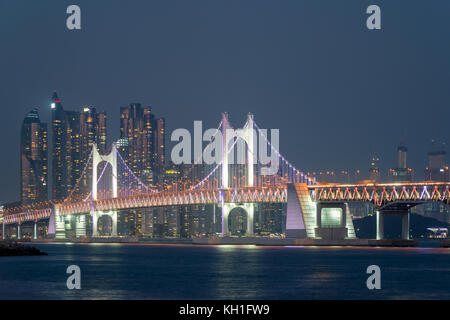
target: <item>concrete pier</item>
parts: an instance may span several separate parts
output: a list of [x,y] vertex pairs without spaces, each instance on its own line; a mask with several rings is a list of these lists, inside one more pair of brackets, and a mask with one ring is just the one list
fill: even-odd
[[382,240],[384,237],[384,216],[380,211],[376,211],[376,239],[378,240]]
[[404,240],[408,240],[410,239],[409,235],[410,221],[410,214],[408,211],[407,213],[402,215],[402,239]]
[[400,215],[402,219],[402,240],[409,240],[410,238],[409,234],[410,224],[410,214],[408,210],[404,211],[387,211],[382,210],[376,212],[376,240],[384,240],[384,216],[387,215]]
[[33,227],[33,239],[36,240],[37,238],[37,221],[35,221]]

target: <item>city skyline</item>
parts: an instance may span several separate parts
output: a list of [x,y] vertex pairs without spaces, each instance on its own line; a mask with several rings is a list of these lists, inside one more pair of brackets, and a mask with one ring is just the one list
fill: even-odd
[[[51,199],[60,199],[68,196],[70,192],[83,192],[91,181],[89,176],[85,176],[80,180],[85,165],[89,160],[93,144],[97,146],[100,154],[106,154],[113,144],[107,144],[107,112],[97,112],[95,107],[91,106],[80,107],[79,110],[68,110],[63,108],[61,99],[54,90],[50,105],[52,117],[51,125],[48,131],[47,123],[41,122],[38,107],[33,108],[23,119],[20,141],[20,158],[21,200],[24,204]],[[152,185],[158,177],[153,175],[161,174],[164,169],[165,135],[165,123],[164,118],[156,118],[150,107],[141,108],[140,103],[131,103],[129,107],[120,107],[121,116],[120,139],[113,142],[120,151],[127,164],[133,168],[133,172],[148,185]],[[47,197],[47,186],[50,190]]]
[[[119,106],[120,114],[120,127],[112,131],[120,131],[118,140],[112,141],[107,129],[107,115],[104,111],[97,113],[95,106],[86,105],[74,110],[63,109],[61,101],[55,89],[52,96],[50,107],[53,122],[48,135],[45,131],[45,138],[52,143],[45,142],[51,147],[46,156],[49,160],[48,166],[45,170],[50,169],[51,175],[45,174],[46,179],[51,179],[51,183],[45,182],[50,189],[48,199],[57,199],[68,195],[76,185],[91,149],[92,143],[95,142],[99,148],[100,153],[104,153],[111,148],[112,143],[116,143],[126,162],[137,176],[147,185],[153,185],[154,182],[163,183],[164,170],[170,168],[170,158],[166,164],[165,159],[167,151],[165,141],[170,140],[170,136],[166,138],[165,125],[165,118],[156,118],[151,106],[142,108],[140,103],[130,103],[128,107]],[[358,168],[319,169],[308,171],[311,176],[317,178],[319,182],[328,182],[349,183],[366,180],[376,180],[380,182],[399,181],[418,181],[425,180],[446,181],[448,174],[448,165],[446,157],[445,143],[437,147],[434,138],[430,145],[430,150],[427,154],[427,163],[424,167],[417,170],[409,169],[409,176],[396,177],[399,170],[406,170],[408,148],[401,142],[397,147],[398,156],[397,160],[398,164],[396,168],[385,164],[380,166],[383,161],[378,156],[377,167],[387,167],[387,169],[379,171],[378,178],[373,179],[370,172],[372,167],[368,161],[366,167],[362,165]],[[64,172],[68,185],[67,189],[57,182],[58,170],[55,165],[58,157],[56,150],[59,139],[54,137],[54,126],[58,131],[58,111],[69,127],[72,136],[70,139],[74,145],[74,149],[81,149],[79,153],[64,156],[63,158],[71,163],[70,171]],[[36,107],[24,117],[24,123],[30,121],[26,119],[36,119],[40,122],[39,113],[40,108]],[[133,139],[134,131],[142,133],[142,138]],[[89,183],[89,179],[78,183],[87,189]],[[440,173],[441,168],[446,168],[445,177],[437,177]],[[432,177],[428,166],[433,166],[435,163],[435,172]],[[440,160],[431,160],[430,155],[438,156]],[[154,148],[162,150],[162,152],[153,152]],[[152,136],[151,140],[147,140],[146,136]],[[21,142],[21,151],[23,148],[23,142]],[[41,125],[46,127],[46,122]],[[142,173],[147,171],[147,176]],[[15,200],[2,202],[14,202]],[[23,170],[21,174],[23,181]],[[67,131],[66,126],[63,131]],[[25,199],[22,194],[21,199]]]
[[[5,148],[13,151],[0,159],[0,172],[8,184],[0,184],[0,190],[6,201],[17,200],[20,187],[16,176],[19,171],[18,150],[19,128],[25,114],[36,105],[40,107],[42,121],[51,124],[49,92],[55,90],[63,97],[69,110],[92,104],[108,114],[108,143],[119,139],[119,107],[134,102],[152,104],[167,121],[166,140],[174,129],[182,127],[190,129],[194,120],[203,120],[205,127],[214,127],[222,111],[227,111],[232,119],[238,121],[251,111],[265,128],[280,128],[281,148],[296,165],[309,171],[325,169],[340,170],[356,168],[366,172],[374,152],[381,158],[380,165],[383,173],[397,164],[396,147],[402,140],[409,148],[409,166],[415,170],[418,178],[423,176],[431,140],[448,141],[448,125],[450,98],[445,76],[450,68],[447,57],[450,53],[450,46],[443,41],[448,22],[443,15],[448,3],[438,6],[422,3],[409,3],[410,14],[406,14],[390,2],[384,5],[389,14],[382,18],[391,32],[370,33],[365,27],[364,15],[366,3],[354,5],[330,2],[325,5],[291,2],[281,4],[265,1],[254,15],[252,4],[241,5],[239,11],[234,10],[233,2],[215,4],[197,11],[187,4],[177,3],[183,10],[171,12],[166,3],[133,3],[127,7],[123,16],[120,2],[112,1],[108,7],[85,1],[79,3],[86,13],[84,18],[85,28],[77,32],[68,31],[59,12],[65,12],[65,5],[45,2],[26,4],[32,10],[45,12],[29,21],[20,20],[23,4],[14,3],[1,13],[2,20],[14,29],[14,33],[0,32],[10,44],[1,54],[2,75],[11,74],[11,79],[0,75],[2,104],[9,108],[9,121],[0,128],[0,135],[11,137],[5,141]],[[420,24],[410,23],[410,15],[424,11],[436,18]],[[46,48],[46,52],[64,52],[49,55],[31,50],[35,44]],[[104,10],[113,18],[121,17],[116,25],[106,18]],[[115,39],[128,39],[117,46]],[[338,26],[329,30],[323,25]],[[321,135],[315,133],[319,126]]]
[[[0,95],[2,151],[0,165],[0,300],[35,300],[39,305],[48,300],[131,300],[138,299],[148,314],[155,304],[169,318],[267,317],[282,320],[281,311],[299,310],[299,299],[312,300],[391,300],[450,299],[447,264],[450,260],[450,41],[450,1],[328,0],[173,0],[167,1],[79,0],[72,2],[53,0],[0,0]],[[38,315],[37,307],[26,308]]]

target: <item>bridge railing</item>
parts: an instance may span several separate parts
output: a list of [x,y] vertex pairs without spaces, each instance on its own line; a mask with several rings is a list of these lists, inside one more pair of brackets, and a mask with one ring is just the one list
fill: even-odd
[[425,182],[423,183],[407,183],[363,184],[323,185],[309,186],[311,197],[316,201],[362,201],[373,202],[375,206],[381,206],[389,202],[400,201],[420,202],[431,201],[438,201],[450,203],[450,184],[438,182]]

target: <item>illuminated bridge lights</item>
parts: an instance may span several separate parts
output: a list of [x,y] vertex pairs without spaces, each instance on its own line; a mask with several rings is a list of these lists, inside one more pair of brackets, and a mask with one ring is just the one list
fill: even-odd
[[[177,192],[164,192],[106,199],[94,201],[80,201],[72,203],[56,204],[61,215],[79,214],[88,213],[92,211],[103,211],[138,208],[166,206],[201,204],[219,204],[220,191],[223,191],[224,203],[278,203],[287,201],[287,191],[286,186],[277,185],[273,187],[253,187],[231,188],[223,190],[217,189],[192,190]],[[450,183],[409,183],[404,185],[394,184],[384,184],[324,185],[308,186],[312,199],[316,201],[363,201],[372,202],[379,207],[390,202],[407,201],[411,202],[440,201],[450,203]],[[51,217],[52,207],[43,209],[9,214],[5,211],[4,219],[6,224],[34,221]]]
[[[5,224],[11,224],[48,219],[52,214],[59,215],[96,214],[96,212],[107,212],[128,209],[182,205],[240,203],[287,203],[287,183],[299,183],[308,188],[311,199],[317,202],[324,201],[361,201],[372,202],[377,207],[400,201],[414,203],[429,201],[437,201],[450,202],[450,183],[426,182],[409,183],[327,184],[319,184],[312,178],[298,170],[282,156],[266,137],[262,134],[267,146],[278,157],[279,171],[273,175],[258,175],[252,170],[254,164],[246,163],[247,167],[242,173],[230,171],[230,176],[234,178],[229,180],[227,158],[239,138],[237,138],[229,150],[223,153],[222,162],[216,165],[214,169],[204,176],[187,181],[181,180],[172,184],[162,191],[153,190],[137,178],[113,146],[109,155],[100,155],[95,145],[82,170],[82,175],[67,199],[59,202],[49,201],[9,208],[3,211]],[[87,170],[93,170],[90,194],[80,194],[78,185],[82,178],[86,178]],[[109,178],[104,166],[100,176],[96,176],[97,164],[103,161],[113,168]],[[260,128],[252,121],[254,116],[250,115],[244,126],[245,130],[254,129],[261,133]],[[222,120],[222,129],[232,128],[225,113]],[[222,216],[227,215],[224,210],[228,206],[222,206]],[[106,185],[112,185],[112,190],[107,189]],[[245,141],[253,141],[247,137]]]
[[[180,205],[205,204],[221,204],[219,197],[222,190],[225,203],[276,203],[287,202],[287,189],[285,184],[269,187],[243,187],[239,188],[194,190],[152,193],[133,196],[104,199],[93,201],[81,201],[70,203],[56,204],[61,215],[84,214],[93,211],[104,211],[139,208]],[[406,201],[412,202],[441,201],[450,203],[450,183],[409,183],[404,185],[394,184],[365,184],[343,185],[322,185],[308,186],[312,200],[318,201],[361,201],[372,202],[379,207],[391,202]],[[6,224],[12,224],[49,218],[54,207],[48,208],[9,213],[5,209],[4,220]]]
[[445,183],[422,182],[424,183],[409,183],[401,184],[397,183],[389,184],[365,184],[343,185],[326,185],[308,186],[312,199],[316,201],[362,201],[373,202],[378,207],[385,205],[386,203],[402,201],[411,202],[440,201],[450,203],[450,183]]
[[[95,201],[82,201],[71,203],[64,203],[56,205],[61,215],[81,214],[93,211],[104,211],[125,209],[166,206],[179,205],[206,204],[219,204],[219,189],[207,189],[205,190],[192,190],[181,192],[165,192],[117,198],[103,199]],[[237,203],[287,202],[287,196],[286,186],[277,186],[272,188],[264,187],[254,187],[232,188],[223,191],[224,202]],[[19,213],[5,214],[5,223],[9,224],[14,223],[21,223],[27,221],[34,221],[42,219],[49,218],[53,209],[51,207],[42,210],[21,212]]]

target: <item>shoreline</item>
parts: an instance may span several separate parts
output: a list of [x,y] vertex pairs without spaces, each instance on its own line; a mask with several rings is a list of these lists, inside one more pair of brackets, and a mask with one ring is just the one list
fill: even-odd
[[27,246],[20,242],[5,240],[0,240],[0,257],[3,256],[39,256],[48,255],[47,253],[40,250],[32,246]]
[[214,237],[210,238],[194,238],[190,239],[182,238],[163,238],[149,239],[127,238],[105,238],[48,239],[41,239],[35,240],[29,239],[22,241],[17,241],[17,243],[23,244],[61,244],[65,243],[76,244],[133,244],[174,245],[196,245],[200,246],[205,245],[211,246],[236,245],[275,246],[284,247],[290,246],[299,247],[356,247],[364,248],[383,247],[406,247],[429,248],[449,248],[450,244],[450,239],[434,239],[412,240],[391,239],[387,240],[361,239],[330,240],[316,239],[295,239],[285,238],[275,239],[271,238],[249,237],[236,238],[232,237]]

